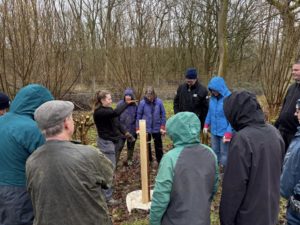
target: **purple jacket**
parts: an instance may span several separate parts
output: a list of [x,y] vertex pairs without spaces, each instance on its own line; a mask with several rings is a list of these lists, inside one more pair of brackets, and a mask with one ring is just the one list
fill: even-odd
[[[137,106],[134,102],[133,104],[130,104],[122,113],[119,117],[120,124],[125,128],[125,130],[129,132],[133,135],[136,133],[136,127],[135,127],[137,112]],[[124,98],[127,95],[131,96],[132,99],[135,99],[134,94],[132,89],[129,88],[125,90],[124,94]],[[119,101],[117,105],[118,106],[124,103],[124,99],[123,100]]]
[[137,115],[136,126],[138,130],[139,126],[139,120],[142,119],[146,120],[146,129],[147,133],[159,133],[161,127],[165,127],[166,120],[166,116],[165,109],[163,103],[161,99],[157,98],[152,102],[148,101],[145,97],[140,103],[138,106]]

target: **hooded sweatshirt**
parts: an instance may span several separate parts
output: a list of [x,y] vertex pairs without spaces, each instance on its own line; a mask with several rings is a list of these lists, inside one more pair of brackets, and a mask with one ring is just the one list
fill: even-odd
[[200,131],[200,122],[196,114],[189,112],[181,112],[170,118],[166,123],[167,133],[173,142],[174,146],[168,153],[163,156],[156,179],[152,200],[150,214],[150,225],[157,225],[161,224],[166,225],[181,225],[185,224],[202,225],[206,225],[210,224],[210,206],[212,198],[217,188],[218,174],[217,160],[216,156],[209,147],[200,143],[199,135]]
[[21,89],[17,94],[10,107],[10,111],[3,116],[0,117],[0,161],[0,185],[25,186],[26,182],[25,175],[25,163],[30,154],[45,142],[45,140],[36,123],[34,120],[34,112],[39,106],[45,102],[53,99],[53,97],[48,89],[38,84],[31,84]]
[[227,118],[231,125],[236,131],[233,136],[229,147],[227,164],[224,176],[220,208],[220,220],[222,225],[273,225],[277,224],[279,208],[280,188],[280,177],[284,152],[284,143],[277,129],[264,121],[264,115],[258,103],[254,94],[244,91],[240,92],[235,92],[224,100],[224,111]]

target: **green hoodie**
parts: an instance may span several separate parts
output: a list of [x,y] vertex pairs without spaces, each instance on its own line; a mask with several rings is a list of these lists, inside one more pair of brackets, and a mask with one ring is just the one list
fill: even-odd
[[196,114],[189,112],[181,112],[170,118],[166,124],[167,132],[174,144],[174,148],[165,154],[161,162],[155,184],[154,193],[153,192],[150,214],[150,224],[154,225],[163,224],[191,224],[196,225],[209,224],[210,206],[213,195],[217,189],[218,175],[217,157],[209,147],[200,143],[200,122]]
[[38,128],[36,123],[33,118],[35,109],[45,102],[53,99],[53,97],[48,89],[38,84],[32,84],[20,89],[10,107],[10,111],[4,115],[0,117],[0,137],[1,135],[0,144],[0,185],[25,186],[25,164],[28,157],[32,152],[45,142],[44,138]]

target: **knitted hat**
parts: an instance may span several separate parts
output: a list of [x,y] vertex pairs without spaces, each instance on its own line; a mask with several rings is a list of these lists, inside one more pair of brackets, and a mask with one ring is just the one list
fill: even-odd
[[187,78],[185,79],[197,79],[197,72],[196,68],[188,68],[186,71],[185,77]]
[[57,100],[53,100],[47,102],[43,104],[35,110],[34,117],[40,129],[43,130],[53,127],[60,124],[61,123],[71,114],[74,108],[74,104],[72,102],[68,101]]
[[0,93],[0,110],[1,110],[9,108],[10,102],[10,101],[9,97],[5,94],[1,92]]

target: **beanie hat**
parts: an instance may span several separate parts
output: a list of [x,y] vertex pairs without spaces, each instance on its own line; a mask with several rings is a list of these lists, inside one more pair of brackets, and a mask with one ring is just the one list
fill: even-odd
[[56,100],[46,102],[36,109],[36,110],[34,114],[34,118],[37,123],[39,128],[43,130],[53,127],[60,124],[61,123],[72,113],[74,108],[74,104],[72,102],[68,101]]
[[9,108],[10,102],[10,101],[9,97],[5,94],[1,92],[0,93],[0,110],[1,110]]
[[185,77],[188,79],[197,79],[197,72],[196,68],[188,68],[186,71]]

